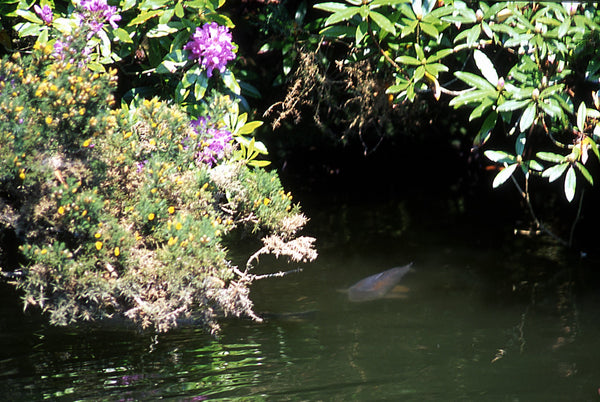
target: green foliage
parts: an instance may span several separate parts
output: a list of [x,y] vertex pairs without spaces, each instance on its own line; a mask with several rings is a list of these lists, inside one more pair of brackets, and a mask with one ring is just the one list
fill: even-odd
[[[395,81],[387,89],[387,93],[394,95],[396,103],[414,101],[416,97],[431,91],[437,101],[444,94],[449,95],[449,105],[455,108],[471,108],[469,120],[479,122],[480,128],[473,142],[474,150],[484,146],[493,133],[504,133],[514,138],[515,153],[489,151],[485,153],[492,161],[505,164],[492,183],[494,187],[501,185],[517,171],[522,171],[528,181],[531,173],[553,181],[565,175],[564,194],[570,202],[575,196],[579,175],[593,185],[593,176],[585,166],[590,151],[598,157],[600,103],[594,90],[597,85],[599,68],[597,48],[600,14],[594,5],[586,3],[523,2],[471,3],[451,0],[440,5],[435,1],[381,0],[358,2],[347,0],[347,3],[331,2],[318,4],[314,7],[332,14],[325,20],[321,34],[346,41],[361,57],[374,59],[381,74],[392,71]],[[540,132],[561,152],[566,151],[567,155],[551,154],[535,148],[533,137]],[[445,73],[452,73],[464,86],[459,89],[449,89],[440,80],[454,81]],[[595,99],[593,106],[580,101],[591,97]],[[583,85],[573,85],[579,77],[586,77]],[[546,163],[545,167],[536,160],[535,156]],[[577,112],[573,108],[575,103],[580,103]],[[355,57],[348,57],[346,63],[351,63]]]
[[[58,33],[52,39],[39,37],[29,57],[16,53],[0,61],[0,161],[5,168],[0,175],[0,232],[13,232],[19,238],[19,253],[23,274],[18,284],[24,293],[25,308],[36,305],[49,315],[51,323],[63,325],[78,321],[118,316],[163,332],[176,325],[178,319],[193,314],[212,332],[218,330],[217,318],[224,315],[246,315],[256,318],[248,294],[253,275],[232,265],[224,241],[230,244],[241,232],[281,239],[280,248],[268,250],[279,255],[306,221],[283,189],[275,172],[270,173],[258,168],[268,162],[256,160],[257,153],[266,154],[266,148],[251,136],[261,122],[247,120],[247,113],[239,114],[239,100],[213,90],[193,110],[199,118],[190,123],[189,110],[160,100],[136,98],[116,110],[112,92],[116,86],[115,71],[103,72],[85,50],[90,44],[86,29],[72,29],[67,37]],[[182,2],[148,1],[139,3],[125,1],[125,6],[137,6],[144,17],[166,19],[164,5],[172,4],[176,16]],[[316,258],[311,240],[293,256],[296,260]],[[55,52],[53,44],[69,40],[72,57],[63,58]],[[187,2],[186,7],[217,7],[205,2]],[[140,17],[133,25],[144,23]],[[163,31],[155,31],[160,39]]]

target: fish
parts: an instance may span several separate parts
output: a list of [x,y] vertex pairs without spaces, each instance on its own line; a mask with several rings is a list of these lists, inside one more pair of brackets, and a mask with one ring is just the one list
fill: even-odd
[[407,265],[400,267],[395,267],[373,275],[361,280],[352,286],[347,290],[349,301],[356,302],[368,301],[383,298],[391,289],[395,287],[408,272],[413,271],[412,267],[413,263],[412,262]]

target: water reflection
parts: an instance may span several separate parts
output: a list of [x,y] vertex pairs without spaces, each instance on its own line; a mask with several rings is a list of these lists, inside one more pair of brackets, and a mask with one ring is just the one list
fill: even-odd
[[[265,314],[265,323],[257,324],[247,321],[225,321],[221,337],[214,339],[189,326],[158,337],[118,328],[84,328],[69,330],[46,327],[34,318],[21,315],[15,304],[0,303],[0,339],[4,347],[0,356],[0,393],[14,400],[211,400],[389,400],[416,401],[433,400],[524,401],[597,400],[600,377],[596,350],[600,327],[600,297],[596,272],[585,262],[565,255],[551,243],[500,236],[496,238],[463,216],[434,221],[413,214],[409,220],[402,212],[412,209],[403,202],[369,207],[350,205],[313,214],[313,229],[324,244],[320,258],[301,273],[257,283],[251,291],[258,311]],[[349,303],[346,294],[338,292],[366,276],[413,260],[415,271],[402,280],[408,289],[406,298],[383,299],[362,303]],[[264,259],[260,268],[269,271],[278,266],[278,261]],[[396,232],[388,233],[386,227],[398,227]]]

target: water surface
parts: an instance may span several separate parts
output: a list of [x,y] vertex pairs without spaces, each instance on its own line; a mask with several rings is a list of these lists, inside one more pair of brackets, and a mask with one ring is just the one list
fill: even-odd
[[[308,230],[318,238],[319,258],[300,273],[258,282],[252,289],[257,311],[266,314],[262,325],[246,320],[225,320],[221,335],[215,339],[190,326],[156,336],[121,328],[52,328],[31,315],[23,315],[9,290],[5,288],[0,307],[0,393],[8,400],[210,400],[269,400],[520,401],[591,401],[599,399],[600,371],[598,344],[600,337],[600,295],[594,261],[569,255],[547,240],[514,238],[501,220],[482,223],[481,216],[467,214],[443,201],[422,205],[421,201],[377,201],[357,203],[316,203],[309,205],[311,220]],[[413,261],[415,270],[401,280],[408,291],[400,297],[351,304],[342,290],[364,277]],[[294,268],[263,258],[257,272]]]

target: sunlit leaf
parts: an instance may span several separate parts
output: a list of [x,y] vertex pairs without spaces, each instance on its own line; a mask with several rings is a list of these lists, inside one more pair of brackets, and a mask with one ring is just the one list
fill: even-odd
[[237,132],[238,135],[250,134],[251,133],[257,128],[263,125],[263,121],[252,121],[243,125]]
[[519,128],[521,132],[525,131],[533,124],[536,117],[536,105],[532,102],[525,110],[522,115],[519,124]]
[[561,155],[549,152],[539,152],[535,155],[539,158],[546,161],[560,163],[564,161],[565,157]]
[[564,190],[566,198],[570,203],[573,199],[575,194],[576,188],[576,175],[574,170],[572,166],[570,166],[566,174],[564,186]]
[[439,35],[439,31],[436,29],[434,25],[423,22],[420,25],[420,26],[423,32],[435,39],[437,39]]
[[473,54],[475,62],[480,71],[487,81],[495,87],[498,83],[498,75],[492,63],[486,55],[481,51],[476,49]]
[[516,158],[514,156],[502,151],[487,150],[483,153],[487,158],[495,162],[500,163],[511,163],[515,162]]
[[538,171],[543,171],[544,169],[544,168],[540,163],[535,160],[531,160],[527,162],[530,169]]
[[497,174],[494,179],[492,185],[493,188],[496,188],[502,184],[511,177],[511,176],[519,165],[518,166],[517,162],[506,167]]
[[593,177],[585,166],[579,162],[576,162],[575,166],[576,166],[589,183],[592,185],[594,184],[593,181]]
[[332,25],[342,21],[346,21],[350,19],[360,12],[360,7],[349,7],[342,10],[336,12],[327,18],[325,22],[325,26]]
[[422,64],[421,61],[413,57],[404,55],[397,58],[396,57],[396,61],[402,63],[402,64],[415,65],[420,65]]
[[396,35],[396,31],[394,27],[394,25],[388,18],[381,14],[375,11],[370,11],[369,14],[370,18],[381,28],[386,31],[392,34],[392,35]]
[[113,30],[113,32],[120,42],[127,43],[133,43],[133,42],[127,31],[121,28],[116,28],[118,29]]
[[524,100],[510,100],[506,101],[497,107],[497,111],[500,112],[514,111],[515,110],[524,108],[527,105],[533,101],[530,99],[526,99]]
[[462,81],[472,86],[480,89],[491,90],[495,91],[495,86],[490,84],[488,81],[477,75],[469,72],[456,71],[454,74]]
[[427,63],[433,63],[453,53],[455,51],[452,49],[443,49],[439,51],[432,55],[427,58]]
[[587,115],[586,106],[584,102],[581,102],[578,109],[577,114],[577,125],[580,131],[583,131],[585,128],[585,123]]

